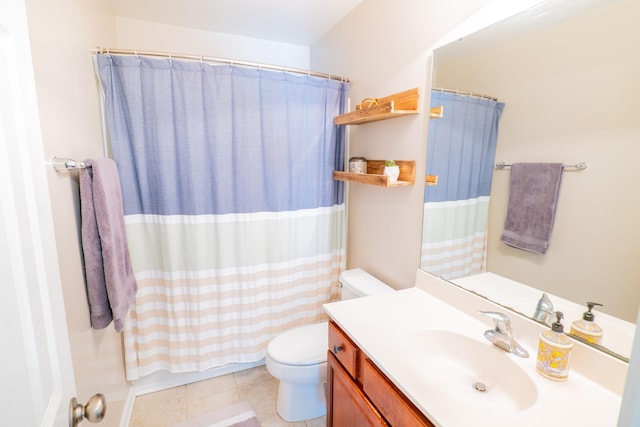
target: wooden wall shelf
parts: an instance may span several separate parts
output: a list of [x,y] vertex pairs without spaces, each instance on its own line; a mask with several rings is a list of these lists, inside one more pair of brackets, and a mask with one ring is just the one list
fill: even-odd
[[425,185],[428,186],[437,186],[438,184],[438,175],[425,175]]
[[338,171],[333,171],[333,179],[348,182],[353,182],[377,186],[387,187],[414,186],[415,178],[416,161],[395,161],[400,169],[400,174],[397,182],[391,182],[388,176],[383,175],[385,160],[367,160],[367,174],[357,174],[348,172]]
[[430,110],[430,119],[438,118],[442,118],[443,116],[443,106],[435,106],[437,107],[432,107]]
[[377,99],[377,104],[364,108],[358,108],[354,111],[334,117],[334,125],[356,125],[361,124],[419,113],[419,87],[398,93],[382,98]]

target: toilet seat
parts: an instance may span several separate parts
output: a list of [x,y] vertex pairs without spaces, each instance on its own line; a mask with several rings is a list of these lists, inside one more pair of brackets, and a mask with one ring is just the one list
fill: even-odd
[[327,343],[326,338],[328,335],[328,322],[306,325],[286,331],[270,341],[267,350],[268,357],[279,364],[295,366],[307,366],[320,364],[326,362]]

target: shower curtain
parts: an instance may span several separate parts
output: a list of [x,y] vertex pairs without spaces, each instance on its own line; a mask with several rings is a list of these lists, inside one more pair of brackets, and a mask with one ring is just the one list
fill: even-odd
[[431,96],[431,106],[444,106],[444,116],[430,121],[428,135],[427,158],[427,174],[439,176],[437,186],[425,186],[421,268],[446,279],[451,279],[486,271],[486,245],[487,241],[489,200],[497,140],[499,121],[504,107],[503,103],[487,99],[433,90]]
[[332,170],[344,168],[344,130],[333,125],[333,117],[345,111],[348,84],[333,80],[255,68],[133,56],[97,55],[98,72],[105,95],[106,120],[113,158],[117,162],[123,193],[126,229],[139,290],[124,331],[126,374],[130,381],[160,370],[176,373],[200,371],[233,363],[254,362],[264,358],[269,340],[283,330],[322,319],[322,304],[335,298],[338,275],[345,266],[345,228],[343,184],[332,179]]

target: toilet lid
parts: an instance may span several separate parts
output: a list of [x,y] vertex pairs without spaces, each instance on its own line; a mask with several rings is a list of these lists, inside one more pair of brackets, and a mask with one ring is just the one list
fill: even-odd
[[283,333],[272,340],[269,344],[267,350],[268,355],[275,361],[283,364],[300,366],[318,364],[326,361],[327,344],[328,334],[328,322],[322,322],[322,323],[307,325],[292,329]]

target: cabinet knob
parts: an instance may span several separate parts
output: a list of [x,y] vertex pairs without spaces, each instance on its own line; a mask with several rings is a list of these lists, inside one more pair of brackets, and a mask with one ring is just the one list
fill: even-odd
[[343,348],[342,346],[335,346],[334,344],[333,348],[333,352],[336,356],[341,350],[342,352]]

